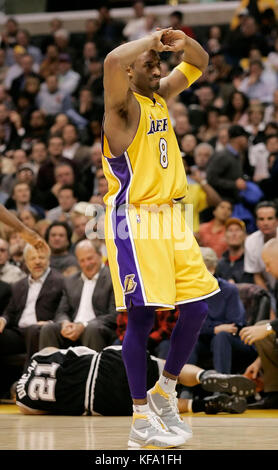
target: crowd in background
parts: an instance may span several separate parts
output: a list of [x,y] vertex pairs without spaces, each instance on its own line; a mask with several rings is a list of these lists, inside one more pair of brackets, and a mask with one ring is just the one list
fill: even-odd
[[[2,299],[0,316],[0,353],[2,357],[17,353],[31,354],[40,347],[49,345],[63,347],[78,342],[98,350],[109,343],[122,341],[126,323],[125,314],[116,314],[104,240],[99,238],[91,247],[85,242],[92,213],[87,210],[95,203],[104,207],[103,198],[107,191],[107,183],[103,173],[101,159],[101,128],[104,110],[103,93],[103,62],[108,52],[125,41],[136,40],[164,25],[181,30],[201,43],[210,55],[209,65],[204,75],[188,89],[168,103],[170,116],[179,144],[188,180],[188,194],[183,203],[193,205],[193,230],[200,245],[214,250],[217,262],[213,264],[214,274],[229,283],[234,294],[235,286],[248,283],[256,286],[269,296],[269,318],[276,318],[277,285],[275,280],[266,270],[260,254],[265,242],[276,235],[278,219],[278,22],[271,7],[261,11],[254,7],[241,9],[232,25],[207,27],[199,37],[197,28],[186,26],[186,17],[174,10],[162,26],[153,14],[146,14],[143,2],[134,3],[134,17],[127,22],[115,20],[106,6],[99,7],[97,19],[87,19],[81,33],[70,33],[58,17],[50,21],[48,35],[33,36],[13,18],[8,18],[0,35],[0,202],[16,213],[23,223],[46,238],[51,250],[50,260],[43,260],[42,272],[49,284],[46,290],[46,303],[37,310],[42,290],[31,294],[32,274],[36,267],[32,263],[32,250],[24,251],[25,243],[18,234],[2,224],[0,230],[0,295]],[[179,312],[158,312],[149,347],[153,352],[165,358],[168,340]],[[161,58],[161,77],[166,76],[181,60],[181,53],[162,53]],[[238,328],[246,323],[245,314],[238,310],[230,319],[225,317],[225,303],[217,325],[236,323]],[[33,320],[38,326],[31,336],[26,334],[30,322],[32,308],[37,313]],[[3,333],[9,329],[14,332],[12,340],[3,341]],[[94,282],[93,288],[87,281],[91,279],[87,265],[91,263]],[[89,327],[93,318],[97,329],[96,336]],[[18,293],[21,287],[23,300],[19,302]],[[49,279],[49,268],[54,279]],[[254,356],[253,349],[248,357]]]

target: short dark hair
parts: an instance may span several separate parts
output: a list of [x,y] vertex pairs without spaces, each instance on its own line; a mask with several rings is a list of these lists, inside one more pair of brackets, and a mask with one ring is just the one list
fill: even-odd
[[15,188],[17,188],[15,187],[19,185],[23,185],[23,184],[27,186],[28,186],[28,187],[31,193],[31,188],[29,183],[28,185],[28,183],[24,181],[20,181],[16,180],[13,185],[12,188],[12,190],[11,195],[13,196]]
[[64,139],[59,135],[51,135],[48,139],[48,143],[47,141],[48,145],[50,145],[48,144],[52,141],[50,140],[56,139],[60,139],[64,144]]
[[250,62],[249,67],[250,69],[250,66],[254,65],[258,65],[263,71],[264,67],[264,66],[261,60],[257,59],[252,59]]
[[76,134],[78,138],[80,138],[78,129],[76,125],[71,122],[68,122],[64,127],[62,133],[63,134],[65,128],[69,126],[73,128],[74,128]]
[[221,199],[216,205],[215,208],[217,208],[221,203],[225,202],[230,204],[233,209],[233,202],[227,198],[225,198]]
[[271,133],[273,134],[266,135],[265,138],[265,143],[269,142],[267,141],[273,138],[278,138],[278,133]]
[[31,36],[29,31],[27,29],[21,28],[17,31],[20,32],[26,35],[26,36],[29,40]]
[[48,244],[51,229],[54,227],[59,226],[64,227],[64,228],[66,232],[69,245],[69,246],[71,245],[72,231],[71,227],[69,226],[67,222],[54,221],[47,229],[45,235],[45,239]]
[[108,0],[104,1],[100,2],[100,3],[97,8],[98,10],[102,10],[100,9],[104,8],[108,10],[112,9],[111,8],[110,4],[109,6],[109,1]]
[[183,16],[182,12],[181,12],[177,10],[173,12],[170,14],[170,17],[176,16],[174,17],[177,17],[181,22],[183,18]]
[[274,209],[276,218],[278,218],[278,209],[277,204],[276,204],[272,201],[261,201],[256,205],[255,210],[256,217],[257,217],[257,213],[259,209],[263,208],[267,208],[269,207]]
[[13,17],[9,17],[6,21],[6,24],[8,22],[12,22],[16,25],[18,25],[18,21]]
[[228,130],[229,138],[229,139],[233,139],[239,137],[244,136],[248,139],[249,135],[245,129],[241,126],[236,124],[234,124],[230,126]]
[[64,190],[68,190],[72,191],[72,193],[73,197],[77,198],[76,191],[74,187],[75,186],[69,185],[64,185],[59,189],[58,194],[60,194],[60,192]]
[[270,128],[268,127],[272,127],[272,128],[277,130],[278,133],[278,123],[274,121],[271,121],[267,123],[265,127],[265,129]]
[[61,167],[65,167],[64,166],[71,168],[72,171],[75,178],[75,174],[74,169],[69,159],[69,162],[65,161],[62,161],[57,164],[54,169],[54,173],[57,172],[55,171]]

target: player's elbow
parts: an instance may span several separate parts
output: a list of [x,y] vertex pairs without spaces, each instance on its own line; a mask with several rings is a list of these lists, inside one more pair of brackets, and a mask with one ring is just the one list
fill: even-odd
[[199,68],[203,74],[205,72],[209,63],[209,54],[205,51],[203,51],[203,55],[201,64],[200,64]]
[[104,61],[104,72],[105,70],[107,71],[109,70],[110,72],[117,69],[121,67],[121,64],[118,55],[112,51],[106,57]]

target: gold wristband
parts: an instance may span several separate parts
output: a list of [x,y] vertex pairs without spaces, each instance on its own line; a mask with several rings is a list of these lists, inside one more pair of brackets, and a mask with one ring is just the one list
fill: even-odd
[[202,73],[197,67],[193,65],[183,61],[179,65],[174,68],[178,70],[186,77],[186,78],[188,82],[188,87],[199,78],[202,74]]

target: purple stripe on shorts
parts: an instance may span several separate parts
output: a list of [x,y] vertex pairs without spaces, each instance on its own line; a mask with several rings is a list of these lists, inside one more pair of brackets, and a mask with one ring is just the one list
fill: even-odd
[[[144,298],[136,265],[130,234],[128,229],[126,212],[128,203],[127,194],[128,188],[131,180],[131,176],[126,159],[125,155],[122,155],[114,159],[109,159],[109,165],[111,170],[115,176],[121,182],[121,187],[118,193],[111,213],[114,238],[118,253],[117,254],[117,258],[121,282],[125,295],[126,307],[129,307],[131,301],[134,306],[140,306],[145,305]],[[120,235],[124,234],[124,238]]]

